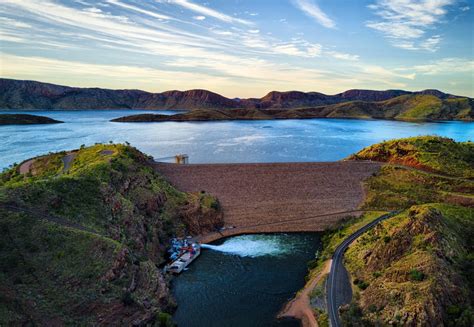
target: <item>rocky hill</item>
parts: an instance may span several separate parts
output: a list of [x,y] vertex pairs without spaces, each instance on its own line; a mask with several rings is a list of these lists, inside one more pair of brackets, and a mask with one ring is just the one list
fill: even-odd
[[474,142],[456,142],[452,139],[433,136],[426,136],[424,137],[414,137],[402,139],[391,140],[370,146],[349,157],[349,160],[367,160],[376,161],[405,166],[445,175],[462,177],[474,179]]
[[[234,108],[257,109],[281,109],[312,108],[356,101],[362,101],[355,106],[370,107],[367,103],[384,101],[402,96],[417,95],[423,96],[429,95],[445,103],[452,99],[466,99],[463,108],[472,107],[472,100],[455,96],[435,90],[427,90],[419,92],[411,92],[399,90],[378,91],[366,90],[351,90],[335,95],[327,95],[315,92],[300,92],[296,91],[284,92],[273,91],[261,98],[245,99],[230,99],[206,90],[170,91],[159,93],[151,93],[138,90],[115,90],[96,88],[82,88],[62,86],[42,82],[5,79],[0,79],[0,109],[68,109],[72,110],[103,109],[149,109],[154,110],[177,109],[230,109]],[[348,109],[340,109],[344,112]]]
[[[368,179],[365,184],[367,195],[362,208],[369,210],[387,211],[401,210],[400,214],[381,223],[357,239],[345,254],[345,264],[353,284],[353,302],[340,310],[343,324],[349,326],[472,326],[474,322],[474,269],[474,242],[474,146],[472,142],[456,142],[450,139],[429,136],[388,141],[368,147],[348,159],[353,160],[374,160],[388,163],[378,173]],[[367,214],[357,220],[351,220],[325,235],[325,249],[319,259],[320,265],[331,256],[333,249],[347,236],[380,214]],[[318,317],[324,320],[328,317],[320,310]]]
[[206,193],[192,194],[178,192],[148,165],[149,158],[130,146],[124,145],[97,145],[73,151],[51,154],[26,161],[0,174],[0,315],[0,326],[36,324],[50,326],[74,325],[171,326],[171,317],[175,304],[169,291],[167,278],[158,267],[164,263],[167,243],[170,237],[206,232],[222,226],[222,215],[218,201]]
[[460,206],[443,204],[432,204],[416,205],[399,215],[379,225],[373,230],[362,236],[346,253],[346,266],[351,274],[357,300],[350,306],[342,310],[342,318],[346,325],[354,325],[361,322],[366,326],[374,325],[429,326],[472,326],[474,315],[472,299],[474,282],[472,275],[473,260],[472,256],[473,246],[472,239],[474,231],[473,209]]
[[[122,117],[112,120],[116,122],[138,122],[183,121],[208,121],[231,120],[257,120],[290,119],[329,118],[385,119],[412,121],[423,120],[437,121],[442,120],[459,120],[470,121],[474,120],[473,100],[465,98],[454,98],[442,99],[429,95],[403,95],[389,100],[374,102],[353,101],[330,105],[311,108],[293,109],[289,108],[271,109],[257,109],[253,108],[235,109],[197,109],[173,115],[143,114]],[[288,100],[287,104],[291,105],[292,101]]]

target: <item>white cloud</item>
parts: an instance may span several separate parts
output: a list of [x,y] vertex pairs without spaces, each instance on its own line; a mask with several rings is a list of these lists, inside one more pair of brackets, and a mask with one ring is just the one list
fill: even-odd
[[338,52],[339,51],[326,51],[325,53],[334,58],[338,59],[351,61],[355,61],[359,60],[359,56],[357,55],[350,54]]
[[220,12],[211,8],[197,4],[187,0],[168,0],[169,3],[175,4],[180,6],[188,10],[190,10],[203,15],[215,18],[224,22],[231,23],[238,23],[246,25],[253,25],[253,23],[249,21],[242,19],[236,18]]
[[439,48],[439,43],[440,43],[442,39],[440,35],[434,35],[425,40],[420,43],[420,48],[424,49],[428,51],[433,52],[437,51]]
[[411,80],[414,80],[416,77],[416,73],[410,72],[412,73],[400,73],[395,71],[389,70],[383,67],[375,65],[361,65],[361,69],[363,72],[368,74],[372,74],[377,77],[393,78],[394,77]]
[[204,16],[200,15],[198,16],[193,16],[193,19],[201,21],[205,20],[207,18]]
[[102,13],[102,10],[98,8],[94,7],[88,7],[90,8],[85,8],[84,11],[91,13],[99,14]]
[[163,20],[169,20],[173,19],[173,18],[167,15],[162,14],[147,10],[131,5],[121,2],[117,0],[106,0],[108,3],[127,9],[141,13],[147,15],[151,17],[156,18]]
[[417,65],[413,67],[400,69],[407,71],[413,71],[425,75],[439,75],[444,74],[467,73],[471,73],[471,78],[474,71],[474,59],[458,58],[443,58],[443,59],[432,61],[430,63],[423,65]]
[[24,29],[31,28],[31,25],[23,22],[5,17],[0,17],[0,24],[3,25],[18,28]]
[[470,7],[468,6],[463,6],[465,7],[461,7],[460,10],[464,12],[467,11],[471,10],[470,9]]
[[331,18],[329,18],[327,14],[323,12],[317,4],[312,0],[292,0],[293,3],[301,10],[309,16],[315,19],[318,23],[327,28],[335,28],[336,24]]
[[301,42],[291,42],[289,43],[277,44],[271,49],[276,53],[309,58],[319,57],[322,52],[322,46],[319,44],[315,44],[305,43],[301,44]]
[[427,31],[434,29],[437,24],[441,23],[448,11],[448,7],[453,4],[456,0],[376,0],[375,4],[367,6],[381,19],[374,21],[370,21],[366,23],[367,27],[371,28],[383,33],[391,42],[393,46],[410,50],[425,50],[433,52],[438,49],[441,39],[440,35],[426,36]]
[[212,32],[218,35],[225,36],[230,36],[234,34],[234,33],[230,31],[224,30],[211,29]]
[[[4,31],[0,31],[0,39],[5,42],[25,43],[27,42],[27,40],[21,37],[14,35],[8,34],[8,33]],[[2,63],[3,65],[3,62]]]

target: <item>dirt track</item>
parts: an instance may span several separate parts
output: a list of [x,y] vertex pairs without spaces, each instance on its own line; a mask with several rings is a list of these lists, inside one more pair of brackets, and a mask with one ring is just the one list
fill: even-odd
[[[226,226],[236,226],[234,230],[225,230],[224,235],[258,232],[274,232],[321,231],[348,214],[342,212],[355,211],[363,199],[362,181],[380,168],[380,163],[345,161],[343,162],[317,163],[222,164],[177,165],[173,164],[155,164],[155,169],[180,190],[192,192],[206,191],[218,197],[223,208]],[[209,235],[204,241],[220,238],[222,234]]]

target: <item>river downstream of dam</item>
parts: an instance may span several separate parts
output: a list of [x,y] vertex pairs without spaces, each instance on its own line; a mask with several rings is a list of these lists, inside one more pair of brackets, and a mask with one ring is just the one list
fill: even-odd
[[201,256],[184,272],[172,281],[172,290],[178,304],[174,319],[178,326],[189,327],[214,326],[239,327],[276,326],[281,327],[300,326],[298,321],[278,321],[275,317],[285,303],[300,289],[304,286],[307,272],[307,264],[321,248],[320,233],[293,233],[291,234],[262,234],[237,236],[217,241],[211,245],[204,245]]

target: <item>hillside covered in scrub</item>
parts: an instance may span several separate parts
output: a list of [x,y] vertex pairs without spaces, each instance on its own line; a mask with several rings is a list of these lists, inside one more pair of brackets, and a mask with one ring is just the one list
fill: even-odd
[[198,113],[186,113],[168,117],[148,115],[125,117],[116,121],[167,121],[225,120],[248,119],[293,119],[316,118],[363,118],[409,120],[457,120],[472,121],[474,117],[474,100],[468,97],[458,96],[431,89],[413,92],[401,90],[372,90],[354,89],[331,95],[315,92],[287,91],[272,91],[260,98],[228,98],[208,90],[198,89],[183,91],[174,90],[157,93],[152,93],[139,90],[119,90],[71,87],[39,82],[0,78],[0,108],[22,110],[55,110],[59,109],[74,110],[125,109],[168,110],[202,110]]
[[[450,139],[435,137],[416,137],[389,141],[371,146],[350,157],[351,160],[375,160],[387,163],[380,171],[365,182],[367,196],[361,208],[370,211],[360,218],[348,221],[327,234],[324,239],[325,248],[313,273],[317,272],[325,261],[330,258],[335,248],[346,237],[384,212],[401,210],[399,214],[381,223],[358,238],[349,248],[345,255],[345,265],[350,275],[353,294],[352,303],[339,309],[344,326],[378,326],[382,325],[409,326],[472,326],[474,322],[474,255],[474,159],[474,147],[472,142],[456,142]],[[316,308],[318,318],[323,324],[327,318],[324,307],[319,304]],[[312,303],[317,304],[322,292],[314,295]]]
[[131,146],[109,144],[89,147],[70,152],[55,153],[32,159],[4,171],[0,176],[0,314],[0,325],[25,324],[32,322],[42,325],[146,325],[169,326],[175,304],[169,292],[167,279],[158,267],[164,263],[166,245],[170,237],[207,232],[222,225],[222,214],[217,200],[206,193],[192,194],[182,193],[171,186],[148,165],[149,158]]
[[467,178],[474,178],[474,142],[456,142],[452,139],[433,136],[422,136],[388,141],[370,146],[349,157],[349,160],[369,160],[401,165],[435,173]]
[[196,109],[182,113],[170,115],[156,114],[142,114],[126,116],[114,119],[113,122],[154,122],[173,121],[177,122],[192,121],[252,120],[297,119],[324,118],[383,119],[413,121],[426,121],[457,120],[470,121],[474,120],[473,100],[466,98],[448,98],[444,99],[428,94],[411,94],[396,97],[388,100],[375,102],[361,101],[347,101],[334,104],[311,107],[274,107],[266,108],[254,107],[226,109]]

